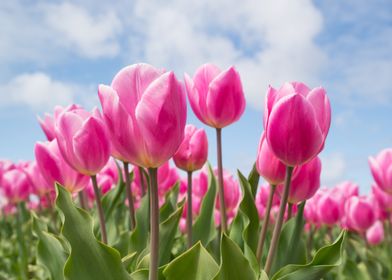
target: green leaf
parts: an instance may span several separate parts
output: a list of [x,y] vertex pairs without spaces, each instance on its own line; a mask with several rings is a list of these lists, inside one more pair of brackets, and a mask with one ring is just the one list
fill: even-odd
[[72,201],[70,194],[60,185],[56,183],[57,196],[56,205],[63,214],[63,218],[64,222],[62,228],[62,234],[69,241],[71,248],[71,253],[66,262],[64,269],[64,274],[67,279],[88,280],[103,279],[101,280],[112,279],[120,280],[131,279],[122,265],[120,255],[118,251],[98,241],[93,234],[93,221],[87,212],[82,209],[75,207]]
[[231,240],[226,234],[223,234],[221,241],[221,265],[218,274],[214,278],[214,280],[239,280],[237,279],[256,280],[256,275],[250,265],[248,260],[243,254],[241,250],[236,243]]
[[142,252],[147,245],[148,238],[149,234],[148,229],[149,231],[149,202],[148,197],[146,194],[142,199],[140,203],[140,207],[136,210],[136,227],[131,234],[130,242],[129,247],[129,252],[138,252],[138,253]]
[[271,272],[272,275],[281,268],[288,264],[306,264],[306,248],[305,241],[301,238],[304,225],[303,213],[305,204],[302,202],[298,208],[298,212],[295,218],[290,219],[289,221],[284,224],[279,240],[277,251],[274,263]]
[[159,264],[160,266],[167,263],[170,259],[171,254],[171,250],[175,241],[175,236],[178,230],[179,223],[183,210],[184,203],[181,203],[178,209],[164,221],[159,225]]
[[37,263],[47,268],[49,272],[52,279],[60,280],[64,279],[63,272],[64,265],[66,261],[67,255],[64,250],[59,240],[51,234],[47,232],[47,228],[45,224],[37,217],[33,214],[33,232],[35,233],[39,240],[37,244]]
[[166,268],[163,270],[163,274],[167,280],[181,280],[185,279],[190,280],[208,280],[212,279],[218,273],[219,267],[212,257],[202,245],[200,241],[197,244],[181,255],[168,264]]
[[324,247],[318,250],[315,255],[312,261],[305,265],[288,265],[279,270],[274,276],[273,274],[272,280],[295,280],[300,279],[313,280],[317,280],[321,279],[324,275],[332,269],[340,265],[342,261],[342,254],[346,235],[346,231],[342,231],[337,240],[332,244]]
[[203,245],[207,246],[209,242],[213,239],[216,233],[214,219],[214,213],[216,194],[216,180],[211,167],[209,164],[209,187],[207,192],[203,200],[201,205],[200,214],[195,221],[193,225],[193,240],[200,240]]
[[269,280],[269,278],[265,271],[263,270],[262,269],[259,277],[259,280]]
[[248,176],[248,181],[251,188],[251,190],[253,197],[255,197],[257,192],[259,181],[260,176],[256,168],[256,162],[253,166],[251,171],[249,175]]
[[178,197],[179,189],[179,183],[176,183],[165,196],[165,202],[160,209],[160,222],[164,221],[176,210],[177,206]]

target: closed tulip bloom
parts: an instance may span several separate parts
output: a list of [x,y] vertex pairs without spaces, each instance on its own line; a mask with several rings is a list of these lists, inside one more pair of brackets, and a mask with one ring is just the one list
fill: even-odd
[[199,120],[208,125],[215,128],[223,128],[233,123],[239,119],[243,113],[245,108],[245,99],[239,74],[233,66],[222,72],[217,66],[211,64],[205,64],[197,69],[193,79],[185,73],[185,83],[189,99],[192,109]]
[[384,192],[381,188],[380,189],[376,183],[373,183],[372,186],[372,194],[374,197],[376,201],[379,206],[383,211],[391,213],[392,211],[392,194],[391,194]]
[[368,197],[357,197],[353,196],[346,203],[345,207],[346,223],[349,229],[353,229],[359,232],[365,231],[372,226],[375,221],[376,217],[375,209],[374,208]]
[[270,148],[266,140],[265,136],[265,132],[263,132],[259,144],[256,162],[256,167],[258,172],[266,181],[272,185],[277,185],[284,182],[286,170],[286,166],[277,158]]
[[[317,157],[309,162],[295,168],[292,179],[290,189],[288,200],[289,203],[296,204],[300,202],[308,199],[312,197],[316,193],[320,186],[321,164],[321,160]],[[279,193],[283,193],[283,185],[279,185],[278,189]]]
[[110,153],[110,144],[107,132],[98,110],[96,108],[92,114],[80,108],[73,108],[71,107],[64,110],[56,120],[55,132],[60,151],[67,163],[77,171],[83,174],[91,176],[96,174],[105,166],[109,159]]
[[44,178],[41,173],[41,171],[35,161],[34,161],[28,164],[28,166],[24,168],[24,171],[30,181],[31,186],[34,188],[34,193],[41,197],[48,193],[54,191],[54,186],[52,185],[48,185],[47,181]]
[[42,175],[46,181],[49,186],[54,186],[55,182],[59,183],[66,188],[69,192],[77,192],[86,187],[89,181],[89,177],[82,174],[76,171],[66,162],[61,153],[58,147],[57,140],[53,140],[50,142],[37,142],[34,150],[37,163]]
[[26,174],[22,170],[18,169],[11,169],[13,170],[6,171],[3,175],[1,180],[0,185],[2,185],[5,196],[13,203],[17,203],[23,201],[27,201],[29,196],[31,187],[30,182]]
[[381,221],[377,221],[367,230],[366,235],[367,242],[372,245],[377,245],[381,243],[384,239],[384,229],[383,225]]
[[318,217],[321,223],[331,226],[335,224],[339,221],[341,217],[340,208],[339,202],[331,195],[331,192],[327,192],[318,199],[317,205]]
[[175,76],[173,72],[164,72],[146,64],[136,64],[124,68],[117,73],[112,82],[112,86],[99,85],[99,96],[103,111],[103,116],[109,131],[113,146],[112,155],[120,160],[148,168],[154,168],[158,167],[167,161],[174,155],[183,139],[186,120],[186,103],[185,96],[182,86]]
[[331,118],[331,112],[330,103],[325,91],[322,87],[315,88],[311,90],[305,84],[297,82],[285,83],[279,90],[269,87],[266,98],[264,114],[264,125],[267,140],[272,150],[277,157],[288,166],[296,166],[307,162],[319,154],[323,148],[329,130]]
[[392,150],[391,148],[385,149],[380,152],[376,157],[369,157],[369,163],[372,175],[378,186],[384,191],[388,193],[392,194]]
[[202,168],[207,160],[208,152],[208,143],[207,136],[203,128],[197,129],[194,125],[188,124],[185,128],[184,138],[177,151],[173,157],[174,162],[178,168],[187,171],[194,171]]

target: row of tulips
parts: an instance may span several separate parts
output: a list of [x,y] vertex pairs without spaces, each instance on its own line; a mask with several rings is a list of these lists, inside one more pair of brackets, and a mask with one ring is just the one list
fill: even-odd
[[[173,73],[145,64],[136,64],[121,69],[115,76],[110,86],[100,85],[97,89],[102,111],[96,108],[89,112],[77,105],[55,108],[53,115],[47,114],[39,122],[47,138],[47,142],[36,142],[35,161],[15,163],[0,160],[0,185],[3,222],[15,227],[21,250],[19,277],[26,280],[32,273],[28,265],[38,263],[44,267],[41,277],[57,279],[316,279],[356,274],[351,262],[368,262],[368,256],[346,256],[342,252],[347,230],[353,242],[384,249],[392,245],[391,215],[392,209],[392,150],[385,150],[369,161],[375,183],[369,196],[360,196],[357,185],[346,182],[331,188],[320,188],[321,161],[317,156],[323,149],[331,122],[331,107],[325,91],[322,87],[311,89],[299,82],[286,83],[279,89],[268,87],[264,111],[264,131],[261,136],[253,170],[247,179],[239,172],[239,180],[223,168],[222,153],[222,129],[238,120],[245,109],[245,100],[239,74],[233,66],[224,71],[211,64],[202,65],[192,77],[185,75],[184,84]],[[193,111],[199,120],[216,131],[217,168],[213,169],[206,164],[208,157],[208,139],[204,130],[187,123],[186,94]],[[378,270],[382,276],[392,275],[391,267],[379,265]],[[38,242],[37,247],[28,254],[25,242]],[[344,269],[331,271],[344,261]],[[180,176],[178,169],[186,172],[186,179]],[[259,186],[259,176],[263,177],[266,183]],[[90,267],[94,261],[102,265]],[[30,230],[34,231],[34,236],[25,232]]]

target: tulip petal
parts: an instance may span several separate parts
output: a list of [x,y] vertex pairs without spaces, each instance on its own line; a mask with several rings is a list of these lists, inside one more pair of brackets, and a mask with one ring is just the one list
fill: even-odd
[[331,119],[331,109],[329,99],[327,98],[325,90],[321,87],[317,87],[310,91],[306,98],[312,105],[315,112],[316,118],[319,124],[319,126],[325,138],[328,133],[330,127]]

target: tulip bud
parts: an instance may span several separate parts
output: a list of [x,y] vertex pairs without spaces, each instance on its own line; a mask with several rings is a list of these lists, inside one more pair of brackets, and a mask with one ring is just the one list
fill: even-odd
[[30,183],[26,174],[22,170],[18,169],[11,169],[13,170],[6,171],[3,175],[0,182],[3,188],[5,195],[12,203],[16,203],[27,200],[30,193]]
[[286,170],[286,166],[277,158],[270,148],[266,140],[265,136],[265,132],[263,132],[259,144],[256,162],[256,168],[259,174],[268,182],[272,185],[277,185],[284,182]]
[[295,166],[303,164],[307,162],[319,154],[323,148],[330,125],[331,117],[331,112],[329,100],[324,89],[320,87],[311,90],[305,85],[301,83],[295,82],[284,84],[278,91],[270,87],[267,93],[264,114],[264,126],[266,133],[266,138],[271,149],[278,158],[288,166]]
[[208,125],[215,128],[222,128],[231,124],[238,120],[244,112],[245,106],[245,99],[239,74],[233,66],[222,72],[217,66],[211,64],[206,64],[198,68],[193,79],[185,73],[185,83],[189,99],[192,109],[199,120]]
[[377,221],[367,230],[366,235],[367,242],[372,245],[377,245],[381,243],[384,239],[384,230],[383,225],[381,221]]
[[331,226],[335,224],[340,220],[341,216],[340,210],[340,206],[338,202],[331,194],[331,192],[326,192],[325,194],[320,197],[317,203],[318,216],[321,223]]
[[373,175],[374,179],[379,187],[384,191],[392,195],[392,149],[388,148],[390,149],[385,149],[380,152],[376,157],[369,157],[369,163],[372,175]]
[[373,207],[372,203],[370,203],[369,198],[365,197],[357,197],[353,196],[346,202],[345,209],[346,221],[346,225],[349,229],[353,229],[359,232],[365,231],[372,226],[375,220],[376,216]]

